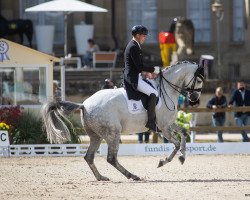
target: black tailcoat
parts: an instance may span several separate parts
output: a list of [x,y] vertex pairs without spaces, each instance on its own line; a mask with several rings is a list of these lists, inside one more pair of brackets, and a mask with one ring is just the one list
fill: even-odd
[[138,81],[138,76],[142,71],[149,72],[154,72],[154,67],[145,67],[143,66],[143,62],[142,51],[137,42],[133,40],[131,40],[128,44],[125,50],[124,57],[125,62],[124,77],[124,85],[128,95],[128,98],[131,99],[139,100],[141,97],[141,92],[137,91]]

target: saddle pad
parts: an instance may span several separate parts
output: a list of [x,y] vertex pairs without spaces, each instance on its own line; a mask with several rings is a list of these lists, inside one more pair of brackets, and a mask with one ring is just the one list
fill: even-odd
[[[125,98],[127,103],[128,109],[131,114],[135,114],[144,113],[148,111],[144,108],[144,107],[140,99],[139,101],[133,100],[129,100],[125,89],[123,88],[119,88],[120,92],[121,91]],[[156,110],[158,110],[161,106],[161,98],[159,98],[159,100],[156,106]]]

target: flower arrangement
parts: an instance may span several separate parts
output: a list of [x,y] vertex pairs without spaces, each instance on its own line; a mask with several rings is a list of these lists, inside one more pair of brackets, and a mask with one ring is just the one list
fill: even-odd
[[192,113],[186,113],[183,111],[178,111],[177,115],[176,124],[183,128],[187,131],[189,131],[190,127],[190,123],[192,119]]
[[[183,128],[188,132],[189,132],[190,128],[190,123],[192,119],[192,113],[186,113],[183,111],[178,111],[177,115],[176,124]],[[181,136],[180,133],[177,132],[177,136],[178,140],[181,140]],[[188,134],[186,141],[189,142],[190,142],[190,137]]]
[[10,129],[10,125],[9,125],[4,122],[0,122],[0,130],[4,130],[8,131]]
[[19,106],[10,106],[8,107],[1,107],[0,110],[0,122],[5,122],[6,124],[11,125],[11,128],[15,126],[15,125],[18,121],[20,118],[22,114],[22,108]]
[[[8,106],[6,107],[0,107],[0,130],[4,130],[8,131],[10,142],[12,144],[47,144],[48,142],[46,135],[45,129],[43,127],[43,123],[41,117],[38,116],[31,112],[25,112],[23,108],[19,106]],[[72,130],[70,129],[71,134],[72,138],[71,142],[74,143],[80,143],[79,137],[75,133],[73,129]]]

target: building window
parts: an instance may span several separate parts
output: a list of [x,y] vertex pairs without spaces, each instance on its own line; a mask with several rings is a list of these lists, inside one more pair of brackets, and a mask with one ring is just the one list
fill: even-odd
[[192,20],[193,23],[195,28],[195,42],[210,42],[211,40],[211,1],[209,0],[187,0],[187,17]]
[[46,72],[47,71],[46,67],[27,67],[16,67],[0,68],[0,105],[39,105],[43,103],[47,100],[47,92],[48,82]]
[[64,18],[62,12],[25,12],[25,9],[48,1],[50,0],[19,0],[20,4],[20,18],[24,19],[28,19],[32,20],[34,26],[34,30],[36,25],[54,25],[55,27],[54,43],[57,44],[63,44],[64,42]]
[[134,25],[138,25],[140,24],[145,26],[148,28],[149,32],[148,39],[147,37],[146,43],[158,43],[158,39],[157,20],[157,0],[127,0],[127,41],[131,40],[131,30]]
[[233,62],[228,64],[229,66],[229,71],[230,69],[229,77],[227,77],[231,80],[234,80],[240,78],[241,71],[241,67],[240,63],[237,63]]
[[236,42],[242,42],[244,39],[244,4],[243,0],[233,0],[233,41]]

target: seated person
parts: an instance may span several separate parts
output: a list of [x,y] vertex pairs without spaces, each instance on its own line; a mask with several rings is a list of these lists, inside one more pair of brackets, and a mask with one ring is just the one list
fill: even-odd
[[96,52],[100,51],[100,49],[98,45],[96,44],[95,43],[93,39],[88,39],[88,48],[85,55],[83,57],[83,65],[85,68],[88,67],[92,66],[93,57],[93,53]]

